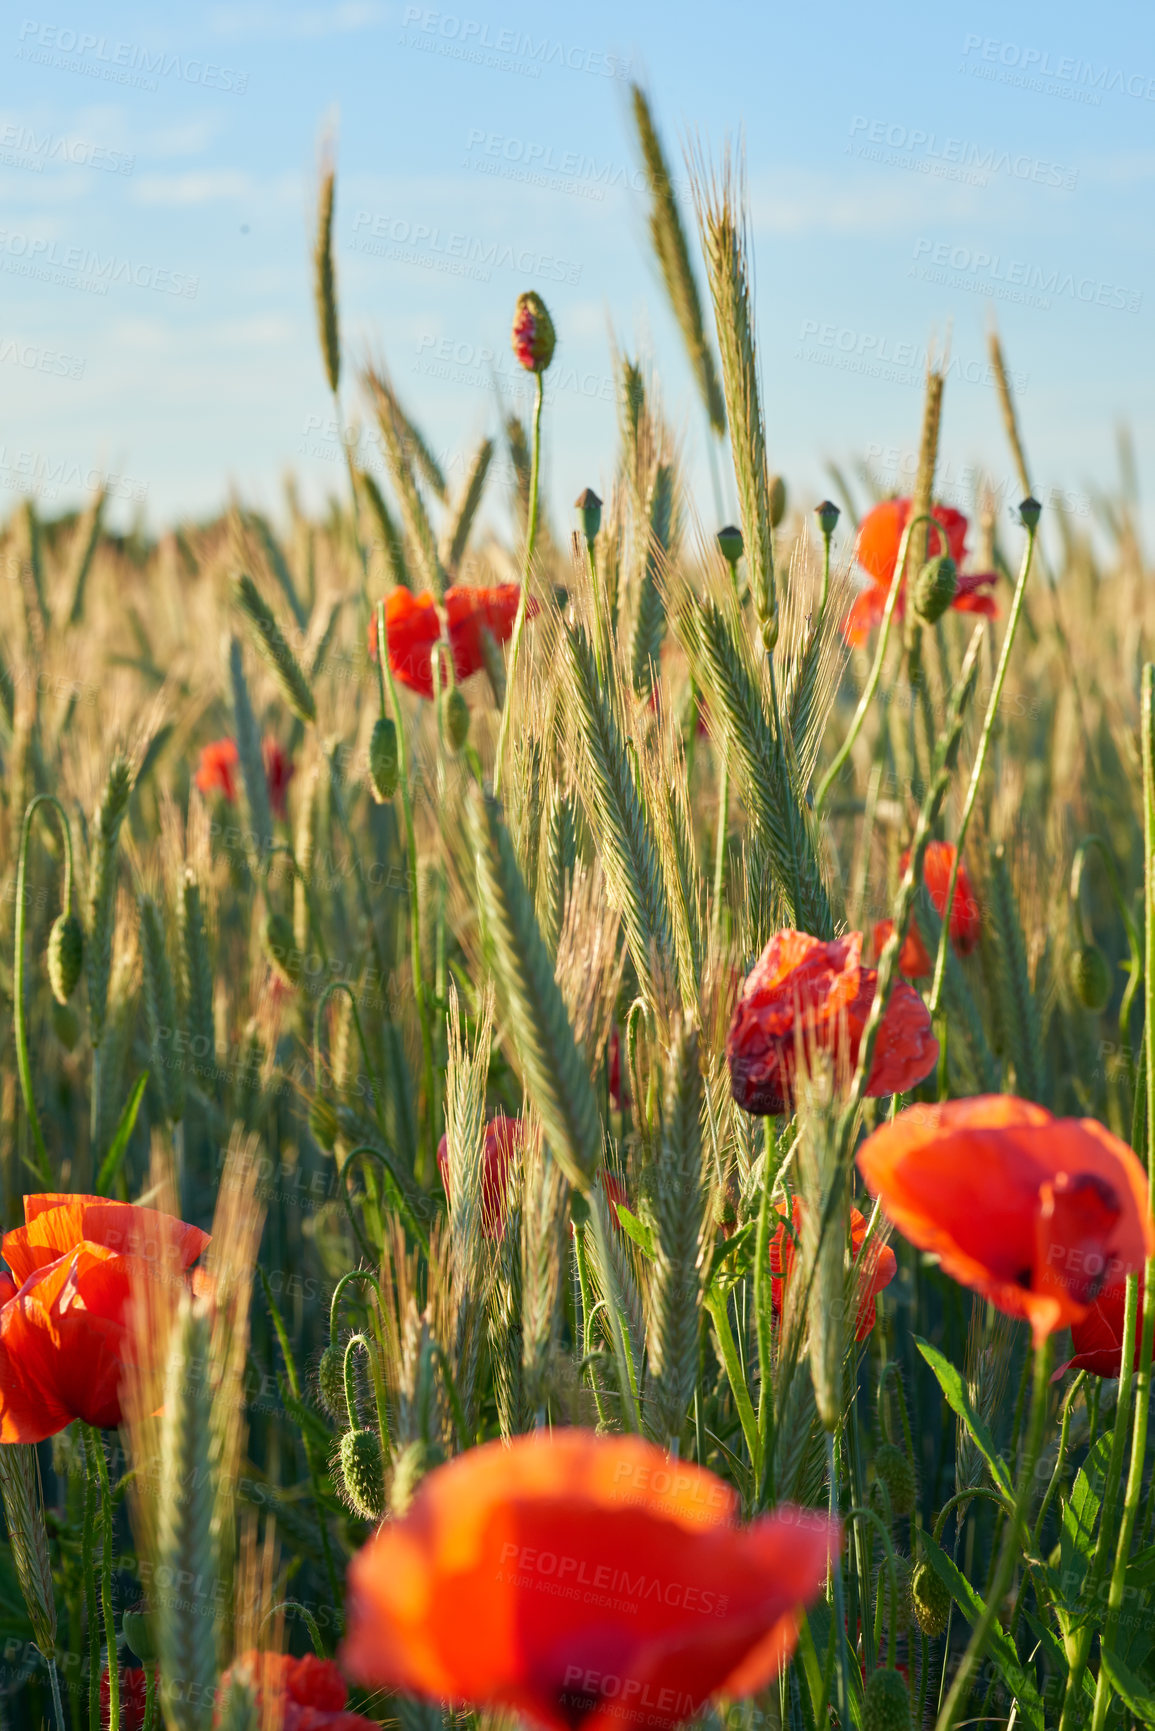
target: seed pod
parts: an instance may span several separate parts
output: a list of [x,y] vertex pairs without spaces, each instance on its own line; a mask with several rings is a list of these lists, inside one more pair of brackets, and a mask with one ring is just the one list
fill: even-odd
[[301,955],[296,946],[292,923],[286,916],[270,908],[266,913],[262,929],[262,944],[267,958],[277,974],[286,984],[294,988],[298,986],[301,974]]
[[785,516],[787,505],[787,493],[785,484],[781,476],[776,475],[771,477],[769,495],[771,527],[777,528]]
[[154,1664],[158,1657],[158,1650],[151,1626],[150,1616],[142,1607],[123,1612],[122,1628],[125,1639],[132,1652],[146,1665]]
[[936,623],[950,607],[958,591],[957,568],[949,553],[931,559],[922,566],[917,575],[914,586],[914,605],[919,617],[930,625]]
[[310,1130],[318,1144],[327,1152],[332,1152],[336,1144],[339,1128],[337,1112],[333,1102],[323,1093],[318,1091],[311,1100],[309,1110],[309,1122]]
[[555,348],[556,336],[550,315],[541,297],[531,290],[520,294],[516,305],[512,330],[512,344],[515,358],[525,369],[534,373],[542,373],[549,367]]
[[595,541],[600,531],[602,508],[602,501],[591,488],[586,487],[575,502],[576,507],[581,514],[584,537],[589,544]]
[[370,1521],[379,1518],[385,1505],[381,1450],[377,1432],[367,1428],[350,1430],[341,1438],[339,1455],[341,1471],[347,1498],[354,1511]]
[[1072,991],[1082,1007],[1093,1014],[1101,1014],[1110,999],[1112,980],[1110,966],[1102,951],[1094,943],[1083,943],[1075,949],[1070,958],[1069,975]]
[[343,1358],[339,1348],[330,1344],[324,1349],[319,1362],[317,1376],[319,1397],[323,1408],[331,1417],[343,1423],[348,1421],[348,1410],[345,1390]]
[[395,724],[390,718],[380,717],[374,725],[369,748],[369,769],[371,786],[377,803],[386,803],[392,798],[398,785],[399,767],[398,743]]
[[727,525],[718,531],[716,538],[721,551],[730,566],[734,567],[742,556],[744,547],[741,530],[733,525]]
[[910,1731],[911,1721],[909,1694],[905,1680],[897,1670],[881,1667],[873,1672],[867,1683],[864,1695],[862,1719],[862,1731]]
[[84,941],[83,927],[75,914],[70,911],[60,915],[52,926],[48,941],[46,957],[47,969],[52,990],[57,1003],[63,1005],[69,1001],[78,984],[83,965]]
[[1033,496],[1029,496],[1020,504],[1020,517],[1024,527],[1029,531],[1036,529],[1041,515],[1042,505]]
[[51,1007],[54,1030],[58,1039],[67,1051],[72,1051],[78,1042],[80,1031],[79,1019],[74,1009],[68,1004],[62,1004],[53,996]]
[[889,1443],[881,1445],[874,1456],[874,1466],[877,1479],[885,1486],[889,1497],[891,1513],[897,1517],[908,1517],[912,1512],[915,1504],[916,1486],[914,1467],[906,1453],[894,1445]]
[[841,515],[839,507],[830,500],[825,500],[816,507],[815,511],[823,537],[828,538],[833,532]]
[[930,1638],[940,1636],[946,1629],[951,1603],[950,1593],[930,1564],[924,1561],[917,1565],[912,1576],[911,1593],[914,1615],[921,1631]]
[[455,686],[442,697],[445,730],[453,751],[460,751],[468,736],[471,718],[469,708],[459,688]]

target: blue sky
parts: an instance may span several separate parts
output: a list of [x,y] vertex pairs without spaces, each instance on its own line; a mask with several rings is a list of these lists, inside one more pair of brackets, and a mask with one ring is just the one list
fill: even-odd
[[[946,495],[964,504],[981,466],[1010,500],[1017,498],[984,352],[993,307],[1013,371],[1037,490],[1059,489],[1082,519],[1095,489],[1116,484],[1116,423],[1132,426],[1142,478],[1155,456],[1151,193],[1155,170],[1155,15],[1144,8],[1030,4],[755,7],[748,4],[526,5],[517,0],[465,0],[457,11],[382,0],[258,0],[173,7],[21,0],[0,20],[0,511],[31,485],[51,512],[79,498],[96,467],[113,473],[121,519],[141,509],[152,526],[216,508],[232,490],[275,510],[289,468],[313,502],[339,484],[338,454],[314,330],[309,257],[318,139],[327,122],[338,127],[337,261],[346,356],[380,355],[450,473],[509,402],[529,403],[507,348],[512,305],[522,287],[544,294],[560,335],[545,445],[548,500],[559,523],[582,486],[607,483],[614,455],[611,343],[648,356],[689,464],[704,522],[712,521],[700,411],[646,243],[625,75],[644,77],[671,155],[691,131],[713,151],[743,128],[757,273],[757,318],[771,459],[802,504],[831,490],[824,463],[871,461],[887,484],[900,485],[917,436],[926,345],[951,341],[941,469]],[[351,366],[345,412],[358,413]]]

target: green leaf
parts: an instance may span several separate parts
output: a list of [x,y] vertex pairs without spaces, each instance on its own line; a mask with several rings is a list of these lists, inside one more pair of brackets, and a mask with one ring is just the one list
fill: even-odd
[[1137,1676],[1115,1650],[1105,1646],[1101,1650],[1101,1665],[1109,1681],[1129,1709],[1145,1726],[1155,1725],[1155,1696],[1146,1680]]
[[125,1107],[112,1142],[99,1170],[96,1186],[97,1194],[108,1195],[122,1165],[135,1124],[148,1080],[149,1073],[146,1069],[138,1079]]
[[[1037,1731],[1045,1731],[1042,1702],[1034,1676],[1021,1664],[1014,1644],[996,1618],[987,1639],[987,1654],[998,1670],[1005,1684],[1016,1700],[1022,1722]],[[920,1539],[924,1554],[967,1620],[973,1627],[986,1612],[984,1602],[946,1554],[925,1531]],[[919,1342],[921,1351],[925,1343]]]
[[641,1250],[650,1261],[655,1259],[655,1250],[652,1229],[631,1212],[623,1203],[615,1203],[618,1220],[624,1232]]
[[914,1338],[919,1351],[936,1376],[948,1404],[964,1424],[987,1464],[996,1485],[1008,1498],[1013,1498],[1013,1488],[1007,1467],[998,1454],[989,1429],[972,1404],[961,1374],[940,1351],[916,1334]]
[[1063,1506],[1060,1530],[1058,1592],[1061,1602],[1077,1624],[1086,1620],[1089,1614],[1101,1616],[1104,1606],[1089,1606],[1082,1603],[1084,1583],[1095,1551],[1101,1498],[1112,1441],[1112,1432],[1107,1432],[1098,1438],[1077,1473],[1070,1497]]

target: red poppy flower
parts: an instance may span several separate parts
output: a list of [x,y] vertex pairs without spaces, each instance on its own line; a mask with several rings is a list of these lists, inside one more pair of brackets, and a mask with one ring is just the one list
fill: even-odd
[[507,1707],[557,1731],[597,1731],[642,1722],[657,1731],[691,1718],[716,1694],[740,1698],[767,1686],[794,1648],[801,1610],[821,1593],[839,1525],[810,1510],[784,1507],[744,1528],[735,1524],[737,1494],[710,1472],[667,1456],[640,1438],[570,1429],[527,1436],[470,1450],[425,1478],[404,1520],[385,1523],[350,1566],[345,1670],[359,1682],[480,1707]]
[[[1082,1369],[1093,1375],[1108,1379],[1117,1378],[1121,1373],[1125,1296],[1125,1285],[1120,1281],[1103,1289],[1082,1319],[1073,1323],[1071,1330],[1075,1355],[1063,1369]],[[1139,1369],[1145,1280],[1141,1269],[1138,1284],[1138,1308],[1133,1369]]]
[[235,741],[229,737],[204,745],[201,751],[199,764],[194,783],[203,794],[219,792],[229,804],[235,803],[238,791],[238,751]]
[[[147,1703],[147,1691],[146,1674],[143,1668],[121,1668],[119,1672],[120,1704],[120,1731],[142,1731]],[[108,1669],[104,1668],[100,1680],[100,1719],[102,1731],[108,1731],[110,1720],[110,1682]],[[157,1678],[154,1671],[154,1696]]]
[[[917,926],[912,918],[899,954],[899,972],[908,979],[918,979],[931,975],[933,966]],[[893,921],[887,919],[875,923],[873,930],[873,943],[876,956],[880,956],[893,933]]]
[[294,773],[294,765],[288,753],[274,737],[268,736],[263,740],[262,753],[271,808],[274,816],[280,820],[286,817],[288,785]]
[[[895,1277],[898,1268],[895,1254],[889,1246],[873,1244],[858,1272],[858,1301],[855,1339],[860,1343],[867,1338],[876,1321],[876,1297]],[[782,1219],[770,1241],[771,1295],[773,1309],[776,1315],[781,1315],[787,1284],[795,1258],[795,1242],[801,1227],[802,1202],[794,1197],[791,1215],[793,1233]],[[867,1221],[857,1207],[850,1208],[850,1240],[852,1257],[857,1258],[866,1237]],[[787,1204],[783,1200],[777,1205],[779,1215],[786,1216]]]
[[[485,1237],[493,1239],[502,1237],[506,1218],[510,1167],[523,1139],[522,1120],[499,1114],[486,1127],[481,1188],[482,1229]],[[443,1133],[437,1152],[438,1165],[447,1200],[451,1202],[449,1160],[447,1138]]]
[[[976,947],[981,934],[982,912],[964,862],[960,862],[950,920],[950,937],[959,955],[969,954]],[[952,843],[932,840],[927,846],[924,857],[923,878],[932,903],[940,917],[944,917],[951,876],[958,850]],[[907,849],[901,856],[899,867],[901,873],[906,873],[911,851]]]
[[259,1723],[279,1725],[281,1731],[379,1731],[375,1723],[356,1713],[347,1711],[348,1688],[336,1663],[310,1653],[299,1659],[286,1654],[251,1650],[236,1658],[221,1678],[216,1697],[222,1701],[234,1674],[245,1678],[256,1691]]
[[[799,1048],[832,1052],[837,1064],[854,1068],[877,981],[877,970],[861,967],[862,933],[853,932],[829,943],[789,928],[773,936],[748,976],[733,1015],[726,1046],[733,1097],[745,1111],[769,1116],[787,1110]],[[894,986],[879,1032],[866,1094],[876,1096],[907,1091],[934,1069],[939,1051],[925,1004],[912,987],[900,981]]]
[[[871,630],[881,623],[898,556],[901,541],[911,510],[911,499],[889,499],[873,507],[860,523],[855,556],[872,581],[855,601],[842,627],[844,639],[853,648],[865,643]],[[997,610],[991,596],[983,592],[997,581],[996,573],[959,573],[957,591],[951,604],[954,610],[994,616]],[[963,565],[968,522],[964,514],[940,503],[931,513],[946,533],[947,550],[957,566]],[[931,557],[941,550],[938,536],[930,531]],[[905,599],[901,593],[896,604],[896,612],[901,617]]]
[[1155,1228],[1147,1212],[1147,1173],[1130,1148],[1095,1120],[1057,1119],[1040,1106],[1013,1097],[993,1095],[910,1108],[869,1136],[857,1153],[858,1167],[872,1195],[878,1196],[887,1215],[912,1243],[939,1256],[943,1270],[1011,1315],[1029,1320],[1037,1341],[1058,1328],[1082,1322],[1102,1289],[1140,1266],[1155,1247]]
[[115,1428],[121,1421],[120,1384],[133,1339],[125,1317],[134,1277],[185,1275],[210,1240],[204,1231],[154,1210],[87,1195],[43,1194],[24,1197],[26,1224],[4,1235],[1,1251],[13,1274],[0,1291],[0,1443],[41,1441],[79,1418],[100,1428]]
[[[505,643],[512,633],[520,595],[520,585],[510,583],[489,587],[454,585],[445,592],[444,608],[457,681],[463,681],[484,668],[481,631],[487,627],[498,643]],[[391,670],[399,681],[428,700],[433,697],[431,651],[443,634],[441,618],[431,592],[415,595],[399,585],[384,603]],[[370,623],[369,646],[373,660],[377,655],[377,617]],[[527,601],[527,619],[536,616],[540,607],[532,595]]]

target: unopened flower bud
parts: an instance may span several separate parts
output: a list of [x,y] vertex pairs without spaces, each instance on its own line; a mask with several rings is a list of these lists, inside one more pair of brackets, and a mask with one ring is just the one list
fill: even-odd
[[516,360],[527,370],[534,373],[542,373],[549,367],[555,348],[556,337],[552,321],[544,302],[533,290],[520,294],[516,305],[512,329],[512,345]]
[[1028,496],[1020,505],[1020,516],[1023,526],[1029,531],[1034,531],[1037,527],[1040,517],[1042,508],[1040,502],[1032,496]]
[[727,525],[717,532],[717,542],[724,557],[733,569],[743,554],[744,544],[740,529],[732,525]]
[[52,926],[48,941],[46,960],[49,979],[56,1002],[63,1005],[70,999],[78,984],[83,964],[84,942],[83,927],[75,914],[68,912],[60,915]]
[[124,1637],[131,1651],[146,1665],[155,1664],[159,1656],[151,1625],[150,1615],[141,1607],[123,1612],[122,1627]]
[[469,707],[459,687],[455,686],[442,697],[445,731],[452,749],[459,752],[468,737],[471,719]]
[[945,1631],[951,1606],[951,1597],[948,1589],[928,1562],[923,1561],[916,1566],[911,1582],[911,1594],[915,1617],[921,1631],[929,1637],[937,1637]]
[[787,505],[787,493],[785,484],[781,476],[775,475],[770,479],[769,497],[771,524],[772,528],[777,528],[785,516]]
[[887,1490],[891,1514],[897,1517],[907,1517],[913,1512],[916,1493],[916,1484],[913,1464],[903,1450],[887,1442],[877,1450],[874,1459],[874,1466],[877,1479]]
[[815,513],[818,519],[821,532],[825,538],[829,538],[835,529],[841,513],[839,507],[830,500],[825,500],[816,507]]
[[581,514],[583,534],[588,544],[595,541],[600,531],[602,507],[602,501],[591,488],[586,487],[575,502],[576,507]]
[[1073,951],[1070,961],[1069,974],[1072,991],[1082,1007],[1094,1014],[1101,1014],[1110,999],[1112,980],[1110,966],[1102,951],[1094,943],[1083,943]]
[[864,1694],[861,1724],[863,1731],[910,1731],[911,1717],[909,1692],[905,1680],[896,1669],[882,1667],[873,1672],[867,1682]]
[[262,929],[262,943],[267,958],[274,970],[285,983],[294,988],[299,984],[301,973],[301,955],[296,945],[292,922],[284,915],[270,908],[266,913]]
[[341,1422],[347,1422],[348,1414],[345,1388],[343,1359],[339,1348],[330,1344],[324,1350],[319,1361],[317,1377],[319,1398],[322,1406],[329,1416]]
[[371,737],[369,752],[370,781],[375,800],[379,803],[386,803],[393,797],[398,783],[399,767],[398,744],[395,723],[387,717],[380,717],[375,723]]
[[377,1432],[366,1427],[348,1431],[341,1439],[339,1453],[341,1473],[347,1498],[352,1508],[366,1519],[375,1520],[382,1514],[385,1505],[381,1448]]
[[956,564],[948,553],[931,559],[922,566],[917,575],[914,586],[914,606],[919,617],[928,624],[935,624],[950,607],[958,591],[958,576]]

